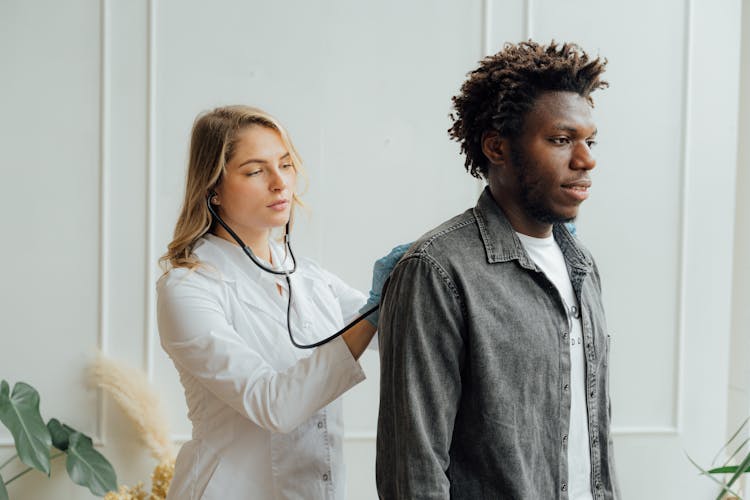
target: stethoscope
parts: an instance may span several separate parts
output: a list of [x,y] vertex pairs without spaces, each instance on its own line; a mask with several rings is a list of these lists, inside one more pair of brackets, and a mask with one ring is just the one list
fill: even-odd
[[291,247],[290,240],[290,226],[289,222],[285,225],[284,242],[285,250],[291,259],[292,263],[291,269],[275,269],[268,266],[255,255],[250,247],[245,244],[242,240],[222,219],[215,210],[211,202],[211,198],[217,194],[213,191],[210,191],[206,199],[207,207],[212,216],[228,233],[237,243],[250,260],[258,267],[262,270],[268,273],[279,276],[284,276],[288,289],[288,294],[286,318],[287,329],[291,343],[296,347],[302,349],[308,349],[317,347],[327,343],[346,332],[356,324],[364,319],[370,314],[379,308],[378,304],[356,318],[350,323],[335,333],[326,338],[311,344],[301,344],[296,341],[292,333],[290,320],[291,314],[292,288],[290,277],[297,269],[297,262]]

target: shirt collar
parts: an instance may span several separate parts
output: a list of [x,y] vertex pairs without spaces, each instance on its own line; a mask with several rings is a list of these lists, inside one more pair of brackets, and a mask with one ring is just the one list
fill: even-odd
[[[488,263],[506,262],[512,260],[517,260],[521,266],[530,269],[536,269],[536,265],[528,255],[507,218],[492,196],[488,186],[483,191],[473,211],[479,228],[480,236],[484,245],[487,257]],[[585,273],[593,266],[593,262],[573,235],[565,228],[564,224],[556,223],[553,227],[553,235],[561,250],[568,265]]]

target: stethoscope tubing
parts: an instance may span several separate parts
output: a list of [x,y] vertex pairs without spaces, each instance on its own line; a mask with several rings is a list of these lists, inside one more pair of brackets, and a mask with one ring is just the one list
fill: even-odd
[[210,191],[206,201],[208,209],[214,220],[220,224],[237,243],[252,262],[263,271],[279,276],[283,276],[287,284],[288,294],[286,317],[286,325],[290,341],[296,347],[302,349],[311,349],[325,344],[340,336],[380,307],[377,305],[368,310],[338,331],[328,337],[314,343],[308,344],[302,344],[297,342],[292,334],[291,325],[292,286],[290,277],[297,269],[297,262],[291,247],[290,240],[290,225],[288,221],[285,226],[284,243],[286,251],[292,259],[292,265],[291,269],[275,269],[265,265],[230,227],[223,220],[214,209],[210,200],[216,194]]

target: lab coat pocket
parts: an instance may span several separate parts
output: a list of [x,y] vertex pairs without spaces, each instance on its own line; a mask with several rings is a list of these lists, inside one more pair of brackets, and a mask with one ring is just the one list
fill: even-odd
[[271,433],[272,472],[276,491],[284,498],[328,498],[327,492],[332,488],[333,480],[328,441],[329,437],[326,422],[326,416],[324,410],[315,414],[289,433]]

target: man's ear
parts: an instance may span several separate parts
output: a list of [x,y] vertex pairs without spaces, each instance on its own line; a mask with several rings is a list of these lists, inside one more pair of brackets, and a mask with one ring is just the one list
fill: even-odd
[[498,131],[494,130],[490,130],[483,133],[481,139],[481,144],[483,153],[487,158],[490,164],[503,166],[508,160],[509,149],[506,138],[501,137]]

